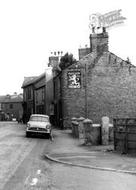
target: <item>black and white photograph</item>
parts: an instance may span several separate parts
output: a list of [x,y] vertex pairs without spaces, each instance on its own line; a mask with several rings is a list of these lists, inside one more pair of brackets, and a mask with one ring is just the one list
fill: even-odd
[[136,54],[135,50],[136,36],[135,18],[136,18],[135,4],[134,0],[129,1],[117,0],[94,0],[0,0],[0,190],[119,190],[136,190]]

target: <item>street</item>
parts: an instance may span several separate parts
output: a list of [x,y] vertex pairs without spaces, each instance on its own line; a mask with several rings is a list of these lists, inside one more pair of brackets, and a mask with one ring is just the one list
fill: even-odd
[[[51,142],[47,139],[41,138],[26,138],[25,135],[25,125],[21,125],[16,123],[0,123],[0,164],[1,169],[0,172],[0,189],[30,189],[31,185],[32,187],[34,182],[33,183],[34,178],[41,177],[42,175],[46,176],[47,168],[48,168],[49,164],[42,159],[42,156],[43,150],[49,145],[47,144]],[[42,172],[44,171],[46,171],[43,175]],[[47,180],[47,177],[45,177],[45,180]],[[42,181],[44,185],[44,180]]]
[[14,122],[10,123],[1,122],[0,125],[0,189],[3,190],[66,190],[84,190],[82,189],[91,190],[114,190],[118,189],[123,190],[131,190],[135,189],[136,183],[136,176],[127,174],[113,172],[107,171],[91,170],[91,169],[72,166],[52,162],[46,159],[44,155],[50,152],[53,148],[58,140],[56,134],[54,134],[54,140],[53,142],[48,139],[44,138],[25,138],[25,125],[19,124]]

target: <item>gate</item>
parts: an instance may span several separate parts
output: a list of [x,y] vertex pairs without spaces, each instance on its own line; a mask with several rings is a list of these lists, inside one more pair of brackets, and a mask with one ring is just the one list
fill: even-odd
[[114,128],[114,148],[116,151],[120,151],[122,153],[136,153],[136,118],[123,118],[119,119],[115,119],[113,120]]

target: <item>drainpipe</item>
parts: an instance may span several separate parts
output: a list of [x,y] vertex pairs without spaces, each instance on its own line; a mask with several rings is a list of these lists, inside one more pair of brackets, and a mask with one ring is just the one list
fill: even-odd
[[87,96],[88,98],[87,84],[87,65],[85,62],[85,117],[88,118],[88,99]]
[[32,89],[33,93],[33,112],[35,115],[35,89],[34,84]]

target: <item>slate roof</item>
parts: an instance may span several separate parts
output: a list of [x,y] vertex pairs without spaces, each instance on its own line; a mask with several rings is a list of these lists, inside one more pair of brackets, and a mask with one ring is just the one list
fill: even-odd
[[4,101],[6,96],[5,95],[1,95],[0,98],[0,102],[3,102]]
[[44,76],[45,76],[45,72],[43,73],[42,74],[38,76],[24,77],[24,82],[23,80],[22,88],[27,87],[29,85],[33,84],[34,83]]
[[12,103],[23,102],[23,95],[21,94],[17,95],[10,95],[0,96],[0,102],[3,103]]
[[24,77],[24,82],[23,80],[22,88],[31,84],[35,82],[35,80],[39,77],[37,76],[33,76],[29,77]]
[[102,52],[104,53],[98,56],[95,56],[97,55],[93,52],[90,53],[86,55],[82,58],[76,63],[73,64],[68,67],[68,68],[72,68],[76,66],[75,65],[81,66],[85,64],[85,63],[88,64],[88,63],[91,64],[89,63],[94,64],[96,64],[100,61],[98,60],[104,58],[102,57],[106,57],[110,60],[108,60],[110,65],[111,64],[113,63],[111,62],[114,62],[114,66],[118,66],[120,65],[128,67],[136,68],[136,66],[130,62],[127,62],[127,60],[124,60],[113,53],[109,51],[105,51],[107,52]]

